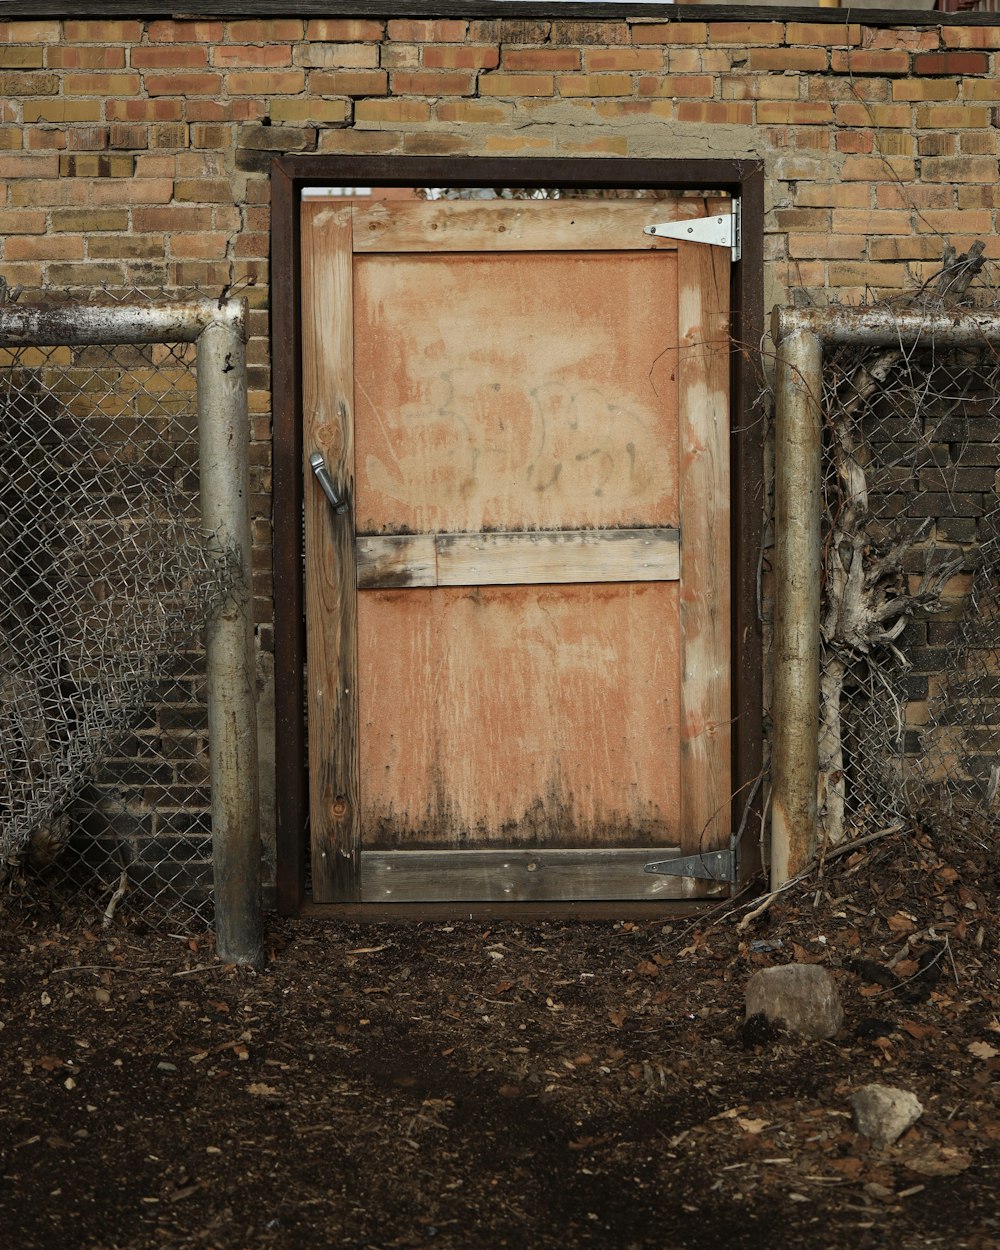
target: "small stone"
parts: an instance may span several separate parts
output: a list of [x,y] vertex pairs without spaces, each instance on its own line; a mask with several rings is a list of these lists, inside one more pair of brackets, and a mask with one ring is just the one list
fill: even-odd
[[855,1127],[857,1131],[870,1139],[877,1146],[886,1146],[894,1142],[922,1115],[923,1107],[915,1095],[903,1089],[877,1084],[871,1084],[863,1087],[852,1096],[851,1103]]
[[171,1072],[175,1072],[179,1069],[174,1064],[167,1062],[159,1062],[157,1065],[157,1069],[161,1071]]
[[773,1025],[780,1025],[790,1032],[812,1039],[829,1038],[839,1031],[843,1023],[843,1010],[836,984],[828,971],[816,965],[793,963],[760,970],[749,980],[746,991],[746,1020],[761,1014]]

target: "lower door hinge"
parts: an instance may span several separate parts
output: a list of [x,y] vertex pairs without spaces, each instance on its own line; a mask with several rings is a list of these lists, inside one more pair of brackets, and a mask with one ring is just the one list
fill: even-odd
[[733,198],[731,212],[680,221],[655,224],[643,228],[646,235],[730,248],[733,262],[741,260],[741,199]]
[[686,856],[645,864],[644,872],[663,875],[688,877],[721,882],[735,883],[737,879],[735,851],[731,849]]

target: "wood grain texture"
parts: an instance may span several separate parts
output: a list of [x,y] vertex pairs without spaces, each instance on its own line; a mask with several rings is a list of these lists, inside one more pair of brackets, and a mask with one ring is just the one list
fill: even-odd
[[[410,0],[402,7],[397,0],[355,0],[350,9],[351,17],[397,18],[402,10],[407,17],[478,19],[484,18],[553,20],[552,5],[541,0]],[[51,0],[0,0],[0,17],[80,17],[139,16],[161,17],[165,11],[163,0]],[[722,21],[753,23],[782,17],[780,8],[763,17],[760,8],[750,5],[672,5],[652,3],[642,5],[641,17],[663,22]],[[287,0],[186,0],[183,15],[235,18],[284,17],[291,11]],[[620,20],[636,16],[633,7],[612,2],[567,2],[559,4],[558,17],[570,21]],[[997,13],[908,10],[905,15],[906,26],[998,25]],[[898,27],[902,20],[897,10],[865,9],[864,24],[873,28]],[[328,17],[332,11],[328,0],[296,0],[295,15]],[[808,13],[808,21],[843,25],[844,15],[836,9],[815,9]],[[610,185],[646,186],[649,181],[640,176],[616,178]],[[721,185],[721,180],[705,177],[687,180],[696,187]],[[511,177],[503,181],[510,185],[533,185],[522,178]],[[417,179],[417,185],[440,185],[441,179]],[[570,184],[572,177],[550,179],[549,185]],[[546,164],[538,157],[527,157],[522,164]],[[626,159],[617,157],[617,163],[626,166]],[[496,179],[482,185],[501,185]],[[583,157],[583,161],[594,162],[594,157]]]
[[308,455],[314,451],[322,452],[339,497],[350,500],[354,497],[352,252],[351,207],[330,208],[314,202],[302,205],[303,450],[306,481],[305,517],[311,846],[314,900],[318,902],[349,901],[358,899],[360,838],[357,749],[357,623],[354,531],[351,512],[335,513],[307,466]]
[[361,704],[360,761],[365,849],[436,849],[480,846],[541,847],[672,845],[679,842],[679,696],[678,583],[652,582],[633,584],[377,590],[359,592],[359,681],[365,694]]
[[[695,884],[691,878],[646,875],[644,865],[657,859],[674,859],[679,853],[676,847],[661,849],[486,850],[362,852],[363,902],[377,903],[508,902],[620,901],[691,898]],[[711,893],[725,893],[725,886],[709,883]]]
[[[355,263],[355,327],[357,378],[357,528],[362,533],[605,528],[677,525],[676,253],[582,253],[362,256]],[[455,205],[430,205],[443,215]]]
[[430,587],[438,585],[435,535],[377,535],[373,536],[358,536],[356,540],[357,589],[404,587]]
[[666,220],[681,220],[700,215],[701,201],[566,201],[429,201],[410,203],[371,202],[358,207],[355,218],[355,251],[368,253],[518,251],[675,251],[677,242],[644,234],[644,227]]
[[682,666],[681,681],[682,716],[681,741],[682,848],[685,855],[727,847],[731,828],[731,698],[729,388],[729,255],[724,249],[683,243],[679,249],[678,307],[679,311],[680,514],[683,543],[680,598]]
[[510,533],[358,536],[356,544],[359,589],[403,587],[592,583],[675,580],[679,577],[679,533],[671,528],[586,531],[537,531]]

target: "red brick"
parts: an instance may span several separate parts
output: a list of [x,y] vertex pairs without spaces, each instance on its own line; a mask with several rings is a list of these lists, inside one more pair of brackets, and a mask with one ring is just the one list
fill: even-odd
[[637,25],[632,28],[632,41],[633,45],[662,44],[672,45],[681,44],[690,44],[703,45],[707,43],[708,33],[707,25],[702,22],[671,22],[664,24]]
[[837,183],[832,184],[816,183],[804,183],[796,187],[795,202],[806,207],[838,207],[838,209],[865,209],[869,206],[871,197],[868,187],[854,184],[843,186]]
[[551,96],[554,91],[554,80],[551,75],[541,74],[512,74],[500,72],[493,72],[480,76],[480,94],[485,95],[512,96]]
[[688,122],[727,125],[750,125],[753,119],[753,104],[741,102],[720,102],[696,103],[682,100],[677,106],[676,115],[678,122]]
[[94,21],[78,20],[68,20],[63,23],[62,39],[66,42],[74,42],[95,44],[130,43],[137,43],[142,35],[142,24],[136,21],[112,20],[103,19]]
[[910,108],[906,105],[877,105],[846,104],[836,107],[836,125],[860,128],[870,127],[887,128],[909,128],[912,120]]
[[[500,53],[498,47],[450,46],[428,46],[423,49],[422,64],[427,69],[495,69],[499,64]],[[577,68],[574,64],[567,68]]]
[[302,93],[305,85],[305,72],[299,69],[291,69],[282,71],[267,71],[229,72],[226,79],[227,90],[232,95],[252,95],[265,97],[275,95],[292,95]]
[[362,19],[318,19],[307,22],[306,40],[328,42],[354,42],[379,41],[383,38],[384,22]]
[[887,75],[904,74],[910,72],[910,57],[907,52],[890,50],[882,51],[852,49],[846,51],[834,50],[831,55],[831,67],[834,72],[862,75],[867,74]]
[[846,153],[871,153],[874,149],[875,143],[873,133],[862,131],[841,131],[836,136],[836,147],[838,151]]
[[878,207],[903,210],[932,208],[937,209],[953,207],[954,193],[953,188],[941,186],[898,186],[893,183],[886,183],[876,187],[875,203]]
[[814,101],[760,101],[756,106],[757,123],[764,124],[809,125],[829,125],[833,120],[833,107],[829,103]]
[[892,98],[896,101],[945,101],[958,99],[959,83],[952,79],[936,79],[904,78],[892,81]]
[[800,47],[804,45],[835,46],[858,46],[862,38],[860,25],[855,23],[833,24],[820,23],[788,22],[785,33],[785,41],[789,46]]
[[928,105],[915,109],[915,121],[918,128],[937,129],[982,128],[989,126],[991,122],[990,109],[984,106],[962,105]]
[[46,63],[49,68],[62,69],[116,70],[125,68],[125,47],[58,46],[46,49]]
[[736,45],[741,47],[758,46],[773,46],[781,43],[784,32],[783,24],[776,22],[713,22],[708,24],[708,39],[710,44]]
[[387,25],[387,35],[390,40],[400,42],[429,43],[456,43],[465,41],[468,27],[466,20],[390,20]]
[[189,20],[160,20],[151,22],[148,27],[148,39],[150,43],[182,43],[217,44],[223,39],[223,23],[219,21]]
[[84,256],[84,234],[66,235],[59,234],[39,238],[17,236],[6,240],[5,255],[7,260],[82,260]]
[[598,72],[621,71],[632,72],[657,70],[663,68],[663,52],[654,48],[626,48],[604,49],[593,48],[585,52],[585,66],[588,72]]
[[1000,26],[991,25],[970,27],[954,26],[945,26],[940,29],[940,40],[945,47],[964,50],[973,49],[1000,49]]
[[475,75],[469,74],[428,71],[426,72],[398,72],[393,74],[391,81],[393,94],[402,95],[473,95],[475,88]]
[[828,62],[828,53],[822,48],[770,48],[756,47],[749,50],[749,65],[751,72],[822,71],[826,70]]
[[194,179],[178,180],[175,185],[174,192],[176,201],[202,204],[213,203],[232,203],[234,192],[231,184],[227,179],[193,178]]
[[430,119],[430,106],[428,102],[414,99],[381,99],[367,98],[358,101],[355,107],[355,118],[357,122],[398,124],[412,122],[423,122]]
[[56,178],[59,174],[59,157],[55,155],[33,155],[18,153],[13,153],[8,155],[0,154],[0,178],[21,179],[39,179]]
[[883,210],[871,212],[846,209],[834,209],[832,219],[832,230],[835,235],[862,234],[898,234],[909,233],[911,228],[910,213],[905,211]]
[[[133,205],[144,204],[168,204],[173,196],[174,184],[171,178],[144,178],[132,180],[128,188],[128,199]],[[91,193],[94,204],[109,204],[118,205],[122,202],[123,194],[121,185],[110,182],[99,183],[93,185]]]
[[867,242],[866,237],[861,235],[840,237],[823,233],[797,234],[788,235],[788,256],[805,259],[863,259]]
[[177,231],[206,231],[213,228],[213,210],[208,207],[193,207],[172,204],[163,206],[147,207],[137,207],[133,209],[133,224],[136,231],[145,232],[169,233]]
[[667,75],[669,76],[641,77],[638,81],[638,93],[640,97],[651,97],[670,98],[693,97],[710,98],[713,94],[715,79],[708,75]]
[[224,44],[211,50],[212,65],[247,65],[258,66],[262,69],[278,69],[286,65],[291,65],[291,47],[286,44]]
[[179,99],[130,99],[108,101],[106,105],[106,116],[109,121],[138,122],[165,121],[178,121],[182,119],[183,107]]
[[58,43],[61,38],[61,23],[57,20],[40,20],[38,21],[20,21],[0,22],[0,44],[21,44]]
[[503,63],[505,71],[573,71],[581,68],[581,51],[576,48],[540,48],[512,49],[503,48]]
[[887,264],[855,263],[847,261],[834,261],[827,266],[827,280],[830,286],[880,289],[885,288],[901,289],[907,285],[907,273],[904,265]]
[[7,70],[28,70],[41,69],[46,59],[46,53],[54,50],[41,47],[31,47],[0,44],[0,69]]
[[179,97],[202,96],[215,96],[221,92],[222,76],[217,73],[204,73],[147,74],[144,81],[148,96],[174,96]]
[[845,157],[840,173],[842,181],[857,181],[872,182],[897,180],[910,181],[915,180],[915,162],[912,158],[889,156],[869,156],[858,155]]
[[228,43],[237,44],[294,42],[303,39],[303,21],[296,19],[275,19],[273,20],[245,20],[228,22],[226,31]]
[[926,156],[920,164],[920,176],[929,183],[984,183],[993,184],[996,180],[996,160],[985,156]]
[[207,260],[220,259],[226,255],[228,241],[225,235],[207,231],[195,233],[171,235],[169,243],[169,252],[172,257],[183,259],[202,259]]
[[920,233],[982,235],[992,234],[992,210],[983,209],[957,210],[953,209],[937,210],[925,210],[915,217],[915,229]]
[[133,96],[138,94],[142,85],[140,75],[135,73],[107,74],[67,74],[62,87],[66,96],[77,95],[93,95],[106,97],[119,96]]
[[510,106],[491,101],[479,100],[468,100],[459,102],[442,102],[435,108],[435,114],[439,121],[451,123],[502,125],[510,121],[511,114]]
[[358,96],[385,95],[388,90],[388,74],[383,70],[361,71],[346,71],[314,71],[310,78],[310,90],[320,95],[341,96]]
[[28,211],[21,209],[15,210],[0,210],[0,235],[26,234],[33,235],[46,234],[46,215],[44,211]]
[[632,96],[633,80],[629,74],[600,74],[566,75],[559,75],[556,81],[559,94],[564,97],[583,98],[591,99],[612,96]]
[[908,235],[899,237],[885,237],[875,238],[868,241],[868,254],[872,261],[922,259],[941,259],[941,244],[939,240],[925,236]]
[[553,23],[550,32],[550,42],[557,45],[610,47],[629,44],[630,40],[630,27],[624,22],[570,21],[562,20]]
[[132,48],[130,55],[130,65],[136,69],[199,69],[207,66],[207,52],[203,46],[185,44],[141,47]]
[[989,72],[989,56],[984,52],[928,52],[915,55],[913,59],[913,70],[914,74],[955,76],[985,74]]

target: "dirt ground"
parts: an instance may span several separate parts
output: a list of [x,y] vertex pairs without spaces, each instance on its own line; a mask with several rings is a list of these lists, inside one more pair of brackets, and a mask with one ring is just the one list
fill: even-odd
[[[9,903],[0,930],[0,1244],[20,1250],[246,1248],[541,1248],[937,1247],[977,1250],[1000,1246],[998,1073],[1000,1061],[996,846],[987,838],[953,826],[948,832],[886,836],[830,863],[743,928],[732,905],[693,919],[611,923],[348,925],[274,921],[269,925],[267,970],[255,975],[215,963],[210,938],[154,933],[122,916],[112,928]],[[821,963],[835,974],[845,1005],[845,1027],[833,1041],[811,1042],[743,1025],[743,988],[757,967],[794,960]],[[879,1150],[852,1129],[849,1095],[871,1081],[915,1092],[925,1114],[894,1146]]]

